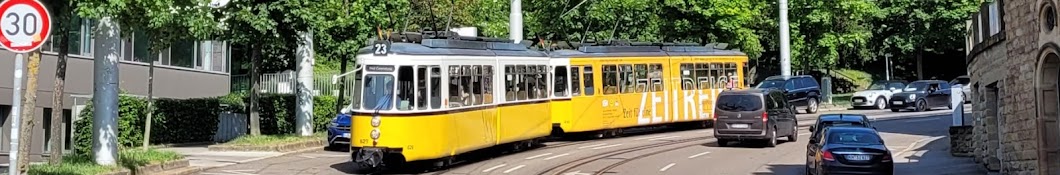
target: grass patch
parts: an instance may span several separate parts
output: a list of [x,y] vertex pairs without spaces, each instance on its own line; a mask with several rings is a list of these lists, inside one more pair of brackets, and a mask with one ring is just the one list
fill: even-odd
[[306,137],[291,134],[279,135],[269,135],[247,136],[243,136],[223,144],[223,145],[236,146],[257,146],[278,145],[282,144],[300,142],[312,140],[320,140],[324,138],[326,134],[322,132],[318,132],[312,136]]
[[852,93],[849,93],[845,94],[834,94],[831,96],[832,100],[832,103],[836,105],[850,105],[851,103],[851,101]]
[[169,161],[182,159],[184,157],[178,153],[170,151],[149,149],[148,150],[138,149],[124,149],[119,154],[118,166],[105,166],[97,165],[93,160],[92,156],[80,154],[64,155],[62,164],[45,164],[31,165],[28,171],[31,174],[64,175],[93,175],[116,171],[122,169],[129,169],[154,163],[160,163]]

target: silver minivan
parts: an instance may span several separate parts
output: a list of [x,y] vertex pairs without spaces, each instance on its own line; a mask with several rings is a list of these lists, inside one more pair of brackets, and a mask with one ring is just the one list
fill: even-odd
[[796,141],[798,136],[798,129],[793,106],[786,100],[784,92],[779,90],[765,89],[749,89],[747,90],[733,90],[721,92],[718,97],[715,108],[715,125],[714,134],[719,146],[726,146],[732,141],[745,141],[752,140],[764,142],[766,146],[771,147],[777,145],[777,137],[786,136],[788,141]]

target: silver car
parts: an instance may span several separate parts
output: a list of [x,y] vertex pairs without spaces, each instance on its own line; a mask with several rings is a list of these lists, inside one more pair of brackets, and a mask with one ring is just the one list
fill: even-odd
[[960,76],[948,82],[953,86],[960,85],[961,85],[962,91],[962,96],[963,100],[967,103],[968,102],[972,99],[970,95],[974,95],[971,92],[969,82],[970,84],[970,77],[966,76]]
[[901,92],[908,82],[900,80],[892,80],[890,81],[877,81],[872,83],[868,89],[855,92],[851,98],[851,103],[854,108],[860,108],[887,109],[889,101],[893,93]]

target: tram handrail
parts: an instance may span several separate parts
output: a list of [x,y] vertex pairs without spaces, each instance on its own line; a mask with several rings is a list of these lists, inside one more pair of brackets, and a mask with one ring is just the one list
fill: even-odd
[[338,82],[339,78],[343,77],[352,73],[354,73],[361,70],[364,67],[360,65],[357,65],[354,70],[353,70],[349,72],[344,73],[336,75],[332,75],[332,84],[338,84]]

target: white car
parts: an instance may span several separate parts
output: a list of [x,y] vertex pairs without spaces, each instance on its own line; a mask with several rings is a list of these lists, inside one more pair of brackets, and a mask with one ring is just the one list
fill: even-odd
[[972,95],[969,83],[970,81],[970,77],[966,76],[960,76],[950,81],[951,86],[961,85],[962,91],[962,95],[964,102],[968,102],[972,99],[970,95]]
[[860,108],[887,109],[889,100],[894,93],[901,92],[908,82],[905,81],[893,80],[891,81],[877,81],[872,83],[868,89],[855,92],[851,98],[851,103],[854,108]]

